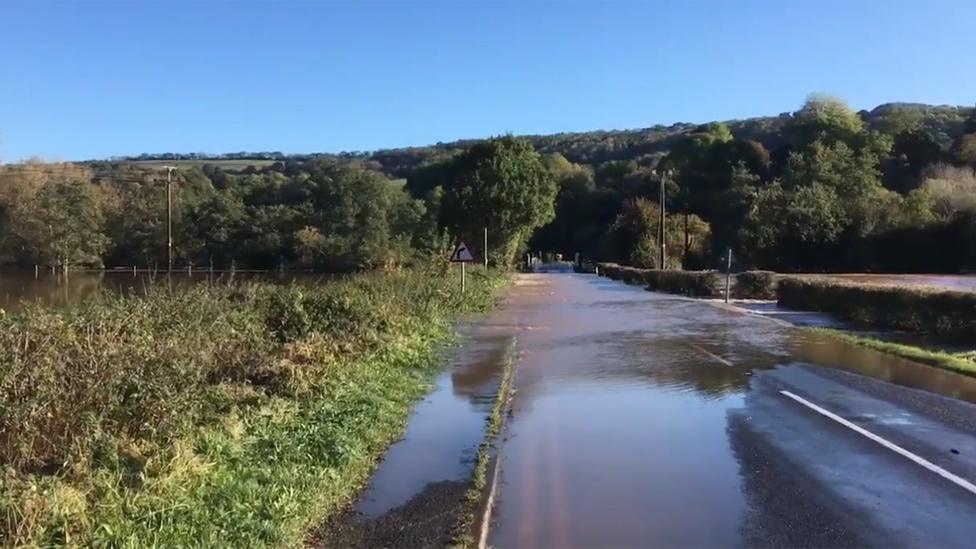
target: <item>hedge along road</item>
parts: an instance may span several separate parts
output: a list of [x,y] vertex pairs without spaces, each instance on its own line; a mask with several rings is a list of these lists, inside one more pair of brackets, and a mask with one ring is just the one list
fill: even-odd
[[586,274],[532,274],[523,276],[536,282],[515,306],[528,329],[521,334],[515,371],[516,395],[501,452],[501,479],[487,544],[498,547],[725,546],[872,546],[971,547],[976,525],[976,380],[693,300],[660,294]]

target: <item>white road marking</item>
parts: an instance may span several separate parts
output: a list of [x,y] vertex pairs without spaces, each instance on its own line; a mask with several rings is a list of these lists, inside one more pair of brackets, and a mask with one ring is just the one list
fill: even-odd
[[725,365],[731,367],[735,365],[732,362],[707,350],[700,346],[696,344],[688,342],[688,344],[695,349],[713,359]]
[[976,494],[976,485],[887,440],[803,398],[785,390],[779,392],[789,398],[827,417],[885,447],[894,452],[903,456],[974,494]]

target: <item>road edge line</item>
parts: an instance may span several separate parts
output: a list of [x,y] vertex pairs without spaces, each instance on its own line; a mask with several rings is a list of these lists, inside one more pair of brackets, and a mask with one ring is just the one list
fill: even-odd
[[976,495],[976,485],[919,456],[856,424],[789,391],[781,390],[781,394],[854,431],[925,468],[964,489]]

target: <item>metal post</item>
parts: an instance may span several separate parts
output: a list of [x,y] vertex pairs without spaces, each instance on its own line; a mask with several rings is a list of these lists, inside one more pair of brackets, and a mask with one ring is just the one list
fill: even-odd
[[728,248],[727,257],[727,268],[725,290],[725,303],[729,303],[730,297],[731,265],[732,267],[732,253],[731,248]]
[[484,266],[487,271],[488,267],[488,230],[486,226],[484,229],[484,245],[483,249],[484,259]]
[[465,290],[465,263],[461,261],[461,293],[463,294]]
[[39,265],[35,264],[35,278],[36,280],[39,276]]
[[660,179],[660,218],[659,222],[660,252],[660,258],[659,269],[665,269],[666,261],[666,245],[665,241],[666,237],[665,220],[666,216],[665,195],[665,184],[667,175],[665,173]]

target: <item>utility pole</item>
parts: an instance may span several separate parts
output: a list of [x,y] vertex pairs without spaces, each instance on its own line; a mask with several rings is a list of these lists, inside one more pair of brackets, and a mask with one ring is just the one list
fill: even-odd
[[176,166],[163,166],[167,171],[167,182],[166,186],[167,204],[167,273],[171,272],[173,268],[173,244],[172,221],[172,173]]
[[660,252],[660,256],[659,269],[664,270],[666,263],[666,235],[665,220],[666,216],[665,195],[665,189],[666,179],[670,176],[670,171],[665,171],[660,178],[660,196],[659,200],[660,204],[659,236]]

